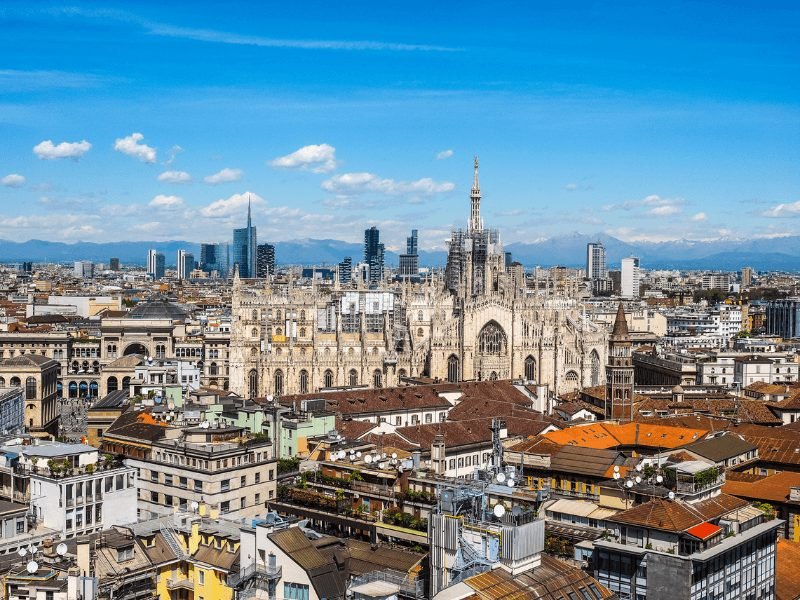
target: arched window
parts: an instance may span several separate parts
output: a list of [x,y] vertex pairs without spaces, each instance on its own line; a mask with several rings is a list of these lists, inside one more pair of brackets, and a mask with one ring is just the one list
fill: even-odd
[[78,394],[78,385],[76,382],[72,381],[68,383],[68,397],[71,398],[77,398]]
[[506,350],[506,336],[502,328],[495,322],[490,322],[484,326],[479,335],[479,353],[484,354],[491,354],[496,355],[505,354]]
[[129,377],[124,377],[122,381],[122,389],[128,390],[130,387],[130,382],[131,378]]
[[275,395],[283,395],[283,371],[279,369],[274,372],[274,391]]
[[447,371],[447,378],[449,382],[454,383],[458,382],[460,378],[459,369],[459,360],[457,356],[452,355],[448,358]]
[[494,381],[498,379],[498,375],[496,371],[493,371],[490,373],[489,380]]
[[5,383],[6,383],[4,378],[2,377],[0,377],[0,387],[5,387]]
[[373,387],[377,388],[381,388],[382,386],[382,372],[378,369],[376,369],[373,373]]
[[300,394],[304,394],[308,393],[308,387],[309,383],[308,372],[305,370],[301,370],[299,383],[300,385]]
[[119,385],[117,377],[112,376],[108,378],[107,383],[107,389],[108,393],[112,392],[117,390]]
[[250,351],[251,358],[252,357],[256,357],[258,353],[258,349],[256,347],[252,347]]
[[35,399],[37,395],[37,383],[35,377],[28,377],[26,380],[26,399]]
[[79,397],[84,398],[88,396],[88,383],[85,381],[81,381],[79,384]]
[[591,377],[591,386],[598,386],[600,383],[600,359],[598,354],[594,349],[590,355]]
[[324,381],[324,387],[328,388],[333,387],[333,372],[329,369],[324,372],[323,383]]
[[571,370],[566,373],[565,378],[566,383],[567,391],[572,391],[577,390],[579,378],[577,373]]
[[249,385],[249,396],[252,398],[258,396],[258,375],[256,369],[251,369],[249,373],[248,379]]
[[306,315],[305,310],[301,310],[300,313],[299,320],[301,321],[305,321],[306,317]]
[[280,336],[283,334],[283,330],[281,327],[277,327],[275,331],[275,334],[279,336]]
[[349,384],[350,386],[354,386],[358,385],[358,374],[356,370],[352,368],[349,372]]
[[218,368],[216,363],[212,362],[209,366],[209,375],[212,376],[217,376],[218,374]]
[[306,336],[306,329],[303,327],[301,327],[299,331],[299,337],[301,338],[305,338]]
[[255,338],[258,337],[258,329],[254,327],[254,328],[251,329],[251,337]]
[[402,368],[398,370],[398,380],[400,380],[406,377],[407,377],[407,373],[405,369]]
[[10,386],[15,387],[21,387],[21,379],[15,376],[10,379]]
[[258,320],[258,311],[255,309],[253,309],[251,313],[251,320],[256,321]]
[[530,355],[526,357],[524,365],[524,376],[527,381],[533,381],[537,379],[536,374],[536,362],[534,358]]

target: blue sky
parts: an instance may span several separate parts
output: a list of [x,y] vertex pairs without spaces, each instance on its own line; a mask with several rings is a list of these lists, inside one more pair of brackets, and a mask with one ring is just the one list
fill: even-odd
[[704,239],[774,237],[797,233],[800,212],[800,7],[795,3],[715,2],[550,2],[351,2],[249,3],[223,7],[210,3],[2,3],[0,9],[0,239],[225,241],[245,219],[247,194],[252,198],[260,241],[327,237],[359,242],[365,227],[378,224],[389,247],[399,248],[411,228],[419,228],[422,248],[441,247],[450,229],[467,223],[472,156],[480,154],[484,222],[500,228],[505,241],[525,241],[574,232],[604,232],[626,240]]

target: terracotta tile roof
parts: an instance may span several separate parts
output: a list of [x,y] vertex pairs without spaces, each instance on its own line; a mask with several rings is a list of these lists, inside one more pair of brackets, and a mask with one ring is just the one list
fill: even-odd
[[800,543],[789,541],[785,539],[779,539],[777,544],[776,577],[775,596],[776,600],[797,600],[800,596]]
[[527,439],[516,444],[506,449],[506,450],[510,451],[537,454],[546,454],[551,455],[558,451],[562,446],[542,436],[535,436],[537,437]]
[[481,600],[553,600],[571,597],[599,600],[613,597],[612,593],[589,575],[578,568],[545,554],[541,554],[541,565],[515,575],[499,568],[467,578],[464,582],[477,593],[473,595]]
[[667,449],[685,446],[701,438],[706,434],[708,430],[631,422],[622,424],[608,423],[600,423],[578,426],[544,434],[548,439],[563,445],[572,445],[599,449],[620,446],[640,446]]
[[635,409],[635,419],[639,420],[636,415],[640,415],[642,411],[654,413],[658,411],[665,411],[669,414],[688,414],[700,412],[710,415],[731,418],[735,415],[740,421],[761,424],[780,424],[781,422],[763,402],[746,398],[739,398],[738,402],[733,397],[710,399],[686,398],[681,403],[668,399],[654,398],[650,397],[636,404]]
[[337,417],[335,421],[335,427],[339,434],[343,435],[345,439],[356,440],[360,439],[377,426],[376,424],[368,421],[350,420],[345,420]]
[[753,482],[761,480],[767,476],[752,473],[740,472],[731,470],[726,472],[726,481],[734,481]]
[[790,487],[800,487],[800,473],[787,471],[783,471],[778,473],[752,481],[746,481],[728,478],[723,487],[724,492],[738,497],[775,503],[784,503],[789,501]]
[[693,527],[748,505],[746,501],[723,494],[701,502],[691,504],[681,501],[656,498],[608,518],[609,521],[626,524],[673,532],[683,532]]
[[702,439],[688,446],[686,449],[715,462],[720,462],[756,450],[756,446],[745,440],[741,436],[734,433],[727,433],[708,439]]

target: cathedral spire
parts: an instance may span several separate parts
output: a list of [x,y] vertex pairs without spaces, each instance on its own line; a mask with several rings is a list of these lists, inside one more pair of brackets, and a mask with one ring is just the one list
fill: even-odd
[[478,157],[475,155],[474,162],[474,178],[470,196],[471,200],[471,214],[468,228],[470,233],[482,231],[483,227],[482,221],[480,215],[480,206],[481,196],[478,173],[479,163]]

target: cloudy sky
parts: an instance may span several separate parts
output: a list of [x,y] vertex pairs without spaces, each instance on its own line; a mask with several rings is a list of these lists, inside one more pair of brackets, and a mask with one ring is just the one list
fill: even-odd
[[244,220],[250,196],[261,242],[313,237],[360,241],[366,226],[379,225],[389,246],[398,248],[411,227],[420,229],[422,248],[440,247],[450,228],[467,223],[473,154],[480,154],[484,222],[500,228],[506,241],[523,241],[572,232],[605,232],[626,240],[776,237],[800,230],[800,7],[794,2],[581,2],[565,8],[566,2],[264,2],[222,7],[217,3],[99,3],[1,3],[0,11],[0,239],[225,241]]

